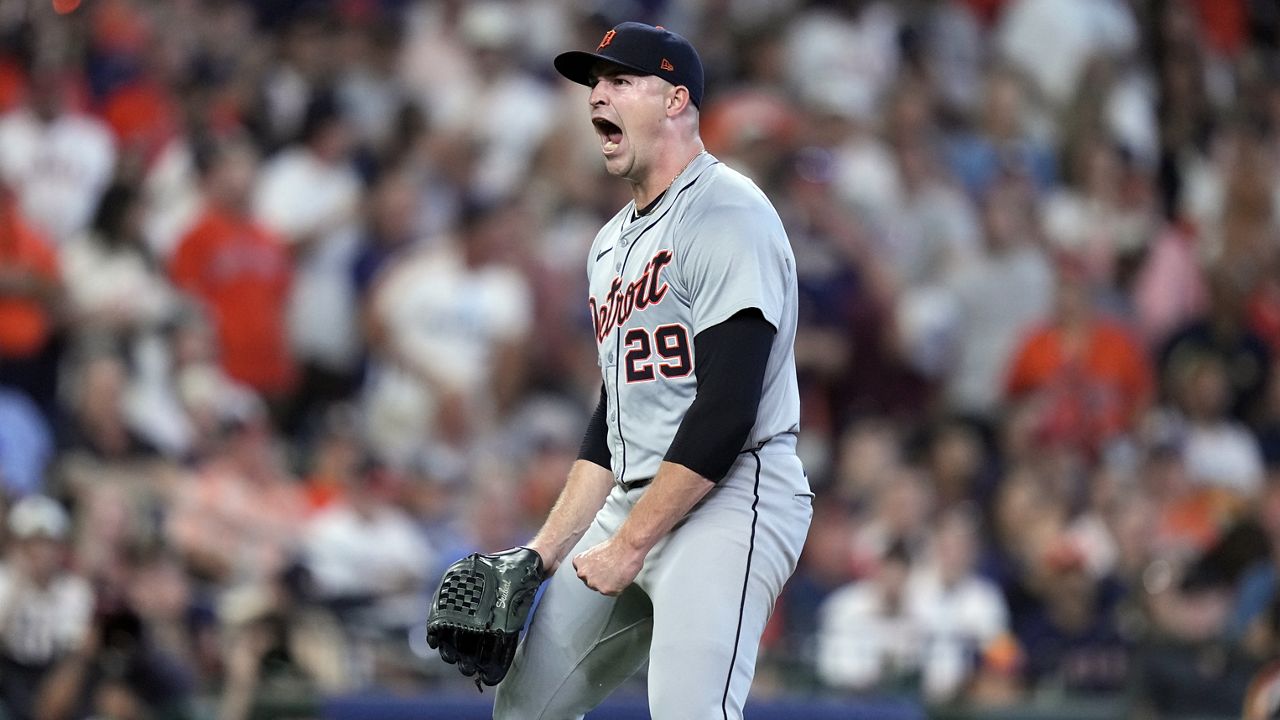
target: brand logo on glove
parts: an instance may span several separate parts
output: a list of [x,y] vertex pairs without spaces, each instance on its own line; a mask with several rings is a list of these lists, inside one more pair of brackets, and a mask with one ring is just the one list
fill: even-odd
[[509,597],[511,584],[509,580],[503,580],[500,585],[496,602],[496,608],[506,608],[508,599]]

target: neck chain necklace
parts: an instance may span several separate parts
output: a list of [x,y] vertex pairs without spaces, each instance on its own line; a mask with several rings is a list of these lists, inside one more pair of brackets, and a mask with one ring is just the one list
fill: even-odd
[[662,191],[656,194],[653,199],[642,209],[637,207],[635,211],[635,216],[638,217],[648,214],[661,199],[674,183],[692,163],[692,162],[707,151],[703,150],[693,156],[680,171],[677,172]]

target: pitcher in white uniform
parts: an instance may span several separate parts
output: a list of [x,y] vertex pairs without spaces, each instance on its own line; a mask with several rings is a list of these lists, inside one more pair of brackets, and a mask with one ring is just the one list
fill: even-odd
[[647,661],[650,711],[656,720],[740,718],[752,682],[760,638],[778,596],[795,567],[812,517],[812,494],[795,450],[799,403],[794,356],[797,310],[795,263],[783,226],[768,199],[752,182],[706,153],[697,130],[704,78],[698,54],[683,37],[659,27],[625,22],[607,32],[594,52],[568,52],[556,57],[555,66],[566,78],[590,87],[588,106],[608,172],[629,182],[635,198],[600,230],[586,260],[602,384],[601,397],[559,500],[530,544],[553,575],[507,677],[498,687],[494,716],[500,720],[580,719]]

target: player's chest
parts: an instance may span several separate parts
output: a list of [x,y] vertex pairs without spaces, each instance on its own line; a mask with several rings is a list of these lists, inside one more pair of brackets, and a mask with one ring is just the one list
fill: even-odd
[[592,250],[587,303],[597,342],[602,346],[610,344],[616,332],[636,327],[653,327],[682,320],[687,311],[679,293],[677,259],[670,236],[654,232],[651,238],[639,233],[607,231]]

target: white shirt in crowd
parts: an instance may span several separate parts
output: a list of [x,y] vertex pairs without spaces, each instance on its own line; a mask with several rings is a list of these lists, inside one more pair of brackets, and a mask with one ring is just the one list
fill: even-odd
[[108,312],[128,318],[136,325],[153,326],[162,321],[174,308],[176,298],[166,278],[150,266],[140,251],[128,249],[112,250],[90,233],[80,233],[63,247],[60,254],[62,275],[71,305],[78,313],[93,314]]
[[946,381],[946,394],[950,407],[960,411],[984,414],[994,410],[1003,396],[1003,384],[1010,360],[1020,340],[1030,327],[1048,316],[1053,298],[1053,272],[1043,252],[1033,247],[1022,247],[1005,252],[985,255],[971,265],[959,270],[948,285],[957,314],[957,326],[952,334],[956,341],[951,368]]
[[797,89],[801,97],[811,101],[822,96],[840,95],[842,104],[867,108],[877,107],[897,76],[900,56],[898,37],[901,24],[893,2],[870,2],[855,15],[821,10],[808,12],[797,17],[786,29],[784,50],[789,83]]
[[91,223],[102,194],[112,179],[116,161],[115,140],[105,125],[92,117],[67,113],[45,124],[30,110],[22,108],[0,117],[0,178],[17,192],[23,215],[57,244],[67,241]]
[[1008,612],[999,590],[990,581],[972,575],[946,587],[936,572],[926,567],[913,572],[907,581],[899,614],[885,615],[879,589],[869,582],[856,582],[836,591],[822,606],[818,637],[818,672],[825,682],[836,687],[860,689],[872,686],[891,674],[919,671],[923,690],[932,699],[949,699],[957,693],[974,670],[974,656],[1008,629]]
[[1256,497],[1262,488],[1264,479],[1264,468],[1262,456],[1256,439],[1252,433],[1240,424],[1228,421],[1221,421],[1212,425],[1188,424],[1183,450],[1186,465],[1190,477],[1200,484],[1228,489],[1248,497]]
[[13,660],[31,666],[37,666],[51,662],[79,646],[83,641],[90,626],[94,603],[92,590],[86,579],[70,574],[59,575],[45,588],[37,587],[5,565],[0,565],[0,640],[4,654]]
[[322,512],[309,521],[304,537],[304,545],[309,568],[321,593],[329,597],[394,594],[406,590],[418,590],[434,560],[432,549],[413,521],[405,512],[393,507],[380,507],[366,520],[348,505],[340,504]]
[[324,163],[306,148],[298,147],[282,151],[262,167],[255,195],[255,215],[269,228],[282,236],[285,242],[313,242],[298,258],[287,313],[287,322],[291,346],[297,356],[333,370],[350,370],[359,356],[359,336],[355,292],[350,270],[358,245],[357,215],[362,191],[360,178],[349,164]]
[[855,582],[836,591],[825,601],[820,612],[817,652],[817,667],[822,680],[833,687],[852,689],[869,688],[895,672],[918,667],[922,632],[918,619],[906,612],[890,614],[884,606],[882,591],[872,582]]
[[996,32],[995,45],[1003,58],[1028,75],[1041,93],[1055,106],[1064,106],[1074,95],[1088,59],[1098,54],[1120,55],[1136,48],[1139,34],[1133,11],[1124,0],[1015,0],[1006,6]]
[[435,409],[435,391],[423,381],[421,373],[473,399],[482,411],[489,403],[496,352],[501,344],[519,342],[528,334],[532,323],[532,293],[525,278],[516,270],[496,264],[468,269],[459,251],[448,240],[444,246],[413,255],[392,269],[374,292],[373,313],[384,328],[393,353],[413,369],[401,367],[395,362],[381,362],[373,369],[366,408],[374,442],[395,457],[419,447],[432,422]]

